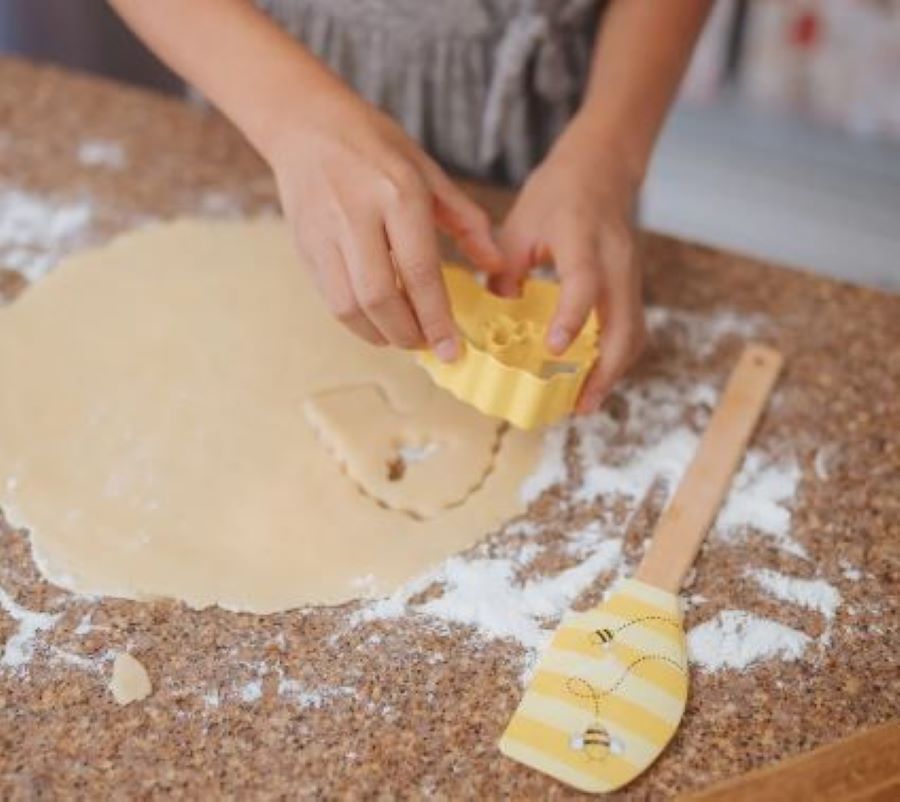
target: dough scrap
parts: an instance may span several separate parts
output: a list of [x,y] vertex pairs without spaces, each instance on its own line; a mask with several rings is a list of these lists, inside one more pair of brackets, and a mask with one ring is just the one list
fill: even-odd
[[[286,225],[271,220],[251,222],[183,221],[127,233],[105,247],[74,256],[0,312],[0,503],[11,523],[29,528],[36,563],[51,581],[76,591],[133,598],[174,597],[198,608],[213,604],[260,613],[386,594],[450,554],[467,547],[520,510],[519,486],[535,461],[541,438],[533,433],[507,431],[481,486],[460,504],[442,511],[436,508],[482,478],[489,425],[431,383],[409,354],[367,346],[332,320],[293,251]],[[445,488],[407,484],[418,496],[425,520],[381,506],[362,494],[307,421],[304,406],[325,391],[369,385],[379,387],[400,421],[425,420],[415,432],[453,431],[466,458],[444,469]],[[365,479],[367,458],[355,437],[379,444],[379,429],[349,428],[353,421],[331,419],[329,431],[360,463],[353,470],[374,488],[381,476]],[[390,500],[398,506],[415,507],[399,482]],[[442,457],[420,451],[422,475]],[[393,426],[386,410],[372,426]]]
[[305,405],[306,415],[326,446],[344,467],[349,477],[370,497],[392,509],[405,512],[419,519],[434,518],[449,508],[461,504],[479,488],[493,467],[495,454],[499,448],[504,428],[501,424],[460,403],[447,393],[436,393],[413,415],[396,411],[378,386],[366,385],[325,391],[310,398]]
[[109,686],[115,700],[120,705],[126,705],[135,701],[141,701],[150,695],[152,691],[152,684],[148,674],[143,664],[127,652],[116,654],[114,661],[112,676]]

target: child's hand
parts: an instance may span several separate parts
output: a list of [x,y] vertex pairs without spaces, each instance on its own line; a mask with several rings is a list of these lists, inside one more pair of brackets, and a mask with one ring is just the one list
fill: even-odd
[[568,128],[548,156],[526,182],[501,229],[500,242],[510,267],[501,275],[492,276],[491,287],[501,294],[515,294],[530,267],[552,260],[559,274],[562,294],[548,333],[547,346],[556,353],[563,351],[582,328],[591,310],[596,308],[603,323],[602,355],[586,381],[577,409],[583,414],[597,409],[614,384],[642,350],[646,334],[632,220],[638,182],[632,178],[620,156],[599,142],[599,137],[576,121]]
[[429,345],[439,358],[449,362],[459,355],[459,342],[441,273],[436,224],[453,236],[473,265],[495,273],[502,265],[502,256],[492,237],[489,217],[388,117],[349,93],[329,100],[329,105],[310,114],[308,109],[279,125],[280,133],[266,154],[275,173],[287,219],[291,222],[300,254],[313,269],[316,282],[330,310],[353,332],[372,343],[411,348]]

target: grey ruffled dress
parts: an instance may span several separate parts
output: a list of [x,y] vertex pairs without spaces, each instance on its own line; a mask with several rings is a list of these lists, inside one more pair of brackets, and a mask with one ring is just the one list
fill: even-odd
[[602,0],[256,0],[259,6],[373,103],[390,114],[442,164],[462,174],[514,183],[521,182],[540,160],[577,108],[586,83]]

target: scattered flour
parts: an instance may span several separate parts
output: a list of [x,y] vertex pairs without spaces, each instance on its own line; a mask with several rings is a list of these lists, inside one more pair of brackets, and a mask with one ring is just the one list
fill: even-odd
[[765,316],[726,311],[711,313],[699,313],[666,307],[651,306],[646,308],[645,313],[648,330],[652,333],[658,333],[665,328],[667,334],[683,339],[683,346],[699,357],[705,358],[713,354],[722,340],[728,337],[737,337],[746,340],[755,336],[766,327],[768,321]]
[[802,656],[811,638],[802,632],[770,620],[740,610],[725,610],[707,621],[691,629],[687,636],[689,659],[708,672],[726,668],[743,669],[763,660],[778,658],[787,661],[794,661]]
[[619,495],[641,501],[656,480],[663,480],[670,491],[674,490],[688,463],[696,450],[698,436],[683,426],[668,433],[657,442],[637,452],[631,461],[618,465],[607,463],[602,457],[586,460],[585,480],[578,490],[578,498],[588,501],[602,495]]
[[0,608],[8,614],[17,624],[17,630],[6,641],[0,661],[0,666],[18,671],[23,670],[33,656],[37,633],[52,629],[62,614],[50,614],[31,611],[17,604],[1,586],[0,589]]
[[255,702],[262,697],[262,680],[258,678],[246,682],[240,689],[239,696],[242,702],[249,703]]
[[514,522],[508,525],[504,529],[504,533],[509,536],[518,536],[531,537],[541,533],[541,527],[533,521],[527,519],[523,519]]
[[101,139],[89,139],[81,142],[78,146],[76,155],[80,164],[90,167],[102,167],[117,170],[122,169],[126,164],[126,156],[124,148],[120,143],[114,141]]
[[840,564],[842,571],[842,575],[847,579],[855,582],[863,578],[863,573],[858,568],[854,566],[846,560],[841,560]]
[[799,605],[819,612],[829,620],[833,619],[841,600],[840,592],[824,579],[808,580],[786,575],[769,569],[748,569],[746,575],[752,578],[764,589],[780,600]]
[[[695,452],[699,442],[699,434],[683,422],[684,410],[691,407],[712,407],[716,399],[715,388],[704,383],[680,386],[676,382],[652,381],[638,386],[626,384],[621,392],[628,411],[623,422],[617,422],[608,410],[570,423],[578,435],[577,455],[584,479],[574,493],[577,500],[589,503],[599,497],[620,497],[638,505],[655,484],[662,482],[668,495],[672,494]],[[795,459],[774,461],[759,451],[751,450],[746,457],[714,527],[720,537],[733,541],[751,532],[768,538],[775,547],[799,557],[807,558],[806,550],[790,536],[791,514],[788,505],[796,495],[801,473]],[[531,501],[546,489],[567,479],[565,456],[568,428],[562,425],[548,434],[540,463],[534,474],[525,481],[523,497]],[[622,446],[622,440],[635,445]]]
[[543,551],[543,547],[539,544],[534,542],[529,542],[519,547],[516,551],[514,557],[515,563],[519,566],[527,566]]
[[[602,574],[615,568],[620,560],[622,541],[617,538],[600,543],[592,555],[580,563],[554,576],[536,579],[523,583],[517,582],[515,561],[508,559],[465,559],[453,556],[435,571],[402,588],[393,596],[370,605],[358,614],[357,621],[398,617],[407,614],[422,615],[444,622],[473,626],[485,638],[511,638],[527,649],[539,649],[550,633],[544,626],[555,625],[574,600]],[[436,582],[445,586],[442,595],[418,605],[410,605],[410,599]]]
[[544,445],[542,455],[537,467],[521,486],[520,493],[521,498],[524,503],[530,503],[538,498],[544,492],[552,487],[565,483],[568,477],[568,472],[565,460],[565,447],[569,431],[568,425],[562,424],[549,429],[544,436]]
[[596,551],[599,545],[610,537],[609,529],[598,521],[593,521],[583,528],[568,535],[565,550],[570,556],[583,559]]
[[768,536],[778,548],[801,558],[808,558],[805,548],[790,536],[791,514],[785,505],[795,496],[801,475],[796,462],[773,464],[757,451],[750,451],[734,481],[733,487],[715,524],[716,531],[727,538],[733,539],[748,529]]
[[93,613],[90,611],[83,615],[78,624],[73,631],[73,634],[81,636],[89,633],[93,630],[92,619]]
[[39,195],[12,188],[0,186],[0,265],[18,271],[31,283],[48,271],[63,254],[83,243],[93,216],[93,206],[87,199],[56,201]]
[[111,651],[107,651],[96,657],[88,657],[80,655],[55,647],[50,647],[50,654],[51,660],[90,673],[102,673],[104,665],[114,659],[115,653]]
[[302,708],[320,709],[332,700],[339,698],[355,698],[357,694],[356,688],[348,686],[322,687],[317,689],[311,689],[297,680],[282,677],[278,686],[278,694]]

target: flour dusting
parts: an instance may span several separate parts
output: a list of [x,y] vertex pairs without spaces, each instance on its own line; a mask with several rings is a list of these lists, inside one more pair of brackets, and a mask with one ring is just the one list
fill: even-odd
[[667,335],[680,340],[679,346],[702,358],[707,358],[713,354],[724,339],[732,337],[748,340],[759,334],[766,327],[767,319],[764,315],[741,313],[729,310],[719,311],[711,313],[701,313],[667,307],[649,306],[644,310],[648,329],[653,334],[665,329]]
[[[655,381],[639,386],[626,386],[622,395],[627,411],[625,420],[617,422],[607,410],[574,424],[579,435],[578,455],[584,477],[575,497],[586,502],[601,497],[619,496],[639,504],[657,482],[662,484],[668,498],[673,493],[699,445],[700,434],[682,421],[686,409],[698,409],[704,419],[715,403],[716,393],[712,386],[703,383],[683,387],[674,382]],[[713,529],[723,539],[734,541],[751,533],[765,537],[777,548],[800,557],[806,557],[806,551],[791,535],[791,516],[789,505],[797,493],[801,471],[794,458],[774,460],[757,449],[747,453]],[[555,457],[544,454],[544,462],[552,462]],[[623,440],[637,445],[623,446],[618,443]],[[556,443],[548,442],[547,449],[558,448]]]
[[812,639],[804,633],[771,620],[738,610],[725,610],[707,621],[691,629],[687,636],[689,659],[706,671],[714,671],[726,668],[743,669],[761,661],[778,658],[788,662],[799,659]]
[[355,688],[348,686],[325,686],[318,688],[310,688],[297,680],[282,676],[278,685],[278,694],[301,708],[321,709],[330,701],[340,698],[354,698],[357,693]]
[[769,569],[748,569],[746,574],[772,595],[780,600],[799,605],[818,612],[829,620],[833,619],[841,600],[840,592],[824,579],[807,580],[783,574]]
[[797,462],[773,463],[757,451],[750,451],[747,455],[715,524],[715,530],[728,539],[750,530],[770,538],[777,548],[802,558],[808,558],[807,552],[790,534],[791,515],[787,505],[796,494],[801,473]]
[[[510,638],[527,649],[540,648],[561,616],[581,594],[602,574],[618,566],[621,553],[621,540],[617,538],[601,542],[590,557],[570,568],[552,576],[533,579],[522,583],[516,579],[516,562],[511,559],[497,559],[452,557],[434,572],[402,588],[391,597],[371,605],[359,613],[359,621],[393,618],[408,614],[424,616],[443,622],[472,626],[485,638]],[[420,604],[411,604],[411,599],[436,582],[444,586],[443,593],[438,597]]]
[[120,170],[126,166],[126,154],[122,144],[111,140],[101,139],[88,139],[79,143],[76,154],[79,163],[88,167],[101,167],[116,170]]
[[0,608],[10,616],[17,624],[17,630],[6,640],[3,653],[0,657],[0,667],[10,668],[16,671],[23,670],[33,656],[38,633],[52,629],[62,614],[50,614],[31,611],[17,604],[1,586],[0,588]]
[[13,188],[0,186],[0,265],[19,272],[30,282],[34,282],[48,271],[63,254],[84,243],[94,212],[92,203],[86,199],[55,201],[46,197]]
[[262,680],[258,678],[249,681],[241,687],[239,695],[242,702],[249,703],[255,702],[262,697]]
[[543,492],[555,486],[565,483],[568,477],[568,472],[565,460],[565,448],[569,430],[567,425],[561,424],[549,429],[544,435],[544,446],[540,460],[537,467],[521,486],[520,497],[525,504],[530,503],[537,499]]

